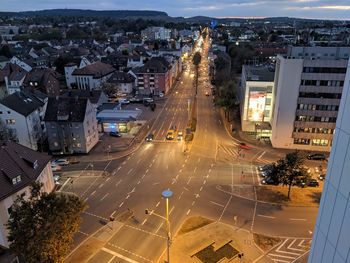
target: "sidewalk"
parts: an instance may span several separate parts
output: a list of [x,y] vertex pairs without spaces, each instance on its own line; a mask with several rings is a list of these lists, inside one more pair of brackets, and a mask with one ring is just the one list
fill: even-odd
[[[254,244],[253,234],[244,229],[218,222],[214,222],[205,226],[182,235],[178,235],[172,240],[172,244],[170,252],[171,262],[178,262],[197,263],[202,262],[213,262],[211,261],[205,261],[199,260],[197,253],[201,251],[206,255],[212,254],[211,257],[222,257],[218,255],[224,253],[223,250],[229,251],[232,246],[231,252],[234,251],[235,256],[227,258],[223,257],[221,258],[220,262],[252,262],[264,253]],[[166,253],[165,253],[159,262],[165,262],[166,258]],[[243,253],[244,255],[240,260],[237,253]]]

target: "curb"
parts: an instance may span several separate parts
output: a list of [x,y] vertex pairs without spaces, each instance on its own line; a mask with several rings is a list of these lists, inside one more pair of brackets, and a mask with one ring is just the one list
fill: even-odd
[[[224,190],[220,189],[219,184],[218,186],[217,184],[216,189],[220,191],[231,195],[242,199],[248,200],[253,202],[257,202],[260,203],[273,205],[278,206],[295,207],[320,207],[316,205],[315,206],[309,205],[296,205],[286,204],[270,202],[260,200],[256,200],[246,197],[240,195]],[[252,186],[255,188],[255,187],[253,184]]]

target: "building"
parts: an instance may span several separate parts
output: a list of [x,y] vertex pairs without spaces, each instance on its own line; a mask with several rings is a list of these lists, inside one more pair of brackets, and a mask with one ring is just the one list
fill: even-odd
[[316,223],[314,231],[311,251],[309,257],[309,263],[345,263],[350,261],[350,229],[349,225],[350,219],[350,178],[349,174],[350,166],[350,101],[350,63],[347,64],[347,73],[343,90],[343,95],[341,101],[337,120],[336,124],[332,150],[329,159],[327,173],[320,204]]
[[49,149],[53,154],[62,154],[87,153],[98,143],[98,136],[96,112],[93,106],[88,98],[68,97],[69,98],[57,97],[55,98],[49,98],[44,119],[48,137]]
[[272,122],[272,133],[271,142],[273,147],[305,150],[324,151],[330,151],[332,144],[334,131],[347,68],[347,65],[350,52],[350,47],[290,47],[286,56],[278,55],[276,62],[274,110]]
[[16,92],[6,97],[0,101],[0,119],[8,130],[11,130],[18,143],[24,146],[34,150],[42,149],[42,145],[46,138],[45,129],[43,122],[43,117],[46,106],[45,100],[28,91],[22,91],[20,92]]
[[171,29],[169,29],[162,27],[149,27],[144,30],[141,31],[141,35],[142,39],[153,40],[169,40],[171,37]]
[[6,89],[6,93],[9,94],[19,91],[23,88],[23,84],[28,72],[21,67],[16,64],[10,63],[9,63],[1,70],[0,71],[0,76],[4,78]]
[[128,73],[122,72],[114,72],[113,74],[107,82],[106,84],[109,85],[109,89],[114,90],[116,94],[117,93],[129,94],[133,92],[135,87],[135,77],[132,75]]
[[166,59],[162,57],[152,57],[144,66],[137,68],[132,69],[130,72],[137,78],[137,82],[136,91],[140,94],[148,95],[151,94],[159,94],[160,92],[164,93],[164,94],[168,92],[171,86],[170,84],[171,78],[170,66]]
[[24,87],[32,90],[37,89],[46,94],[49,96],[58,96],[60,93],[60,85],[59,80],[60,74],[53,70],[54,69],[45,68],[47,69],[41,68],[35,68],[30,72],[28,73],[24,81]]
[[69,90],[62,94],[62,97],[70,98],[74,98],[76,97],[81,98],[85,98],[89,99],[96,112],[98,110],[96,109],[105,103],[108,103],[108,97],[103,90],[94,90],[90,91],[86,90]]
[[242,131],[256,134],[257,138],[266,137],[271,137],[271,121],[273,106],[274,78],[274,69],[267,66],[257,66],[243,65],[242,70],[241,84],[240,85],[238,95],[240,103],[241,123]]
[[39,182],[43,184],[42,190],[46,192],[51,192],[54,188],[54,182],[51,167],[50,156],[32,150],[28,148],[13,142],[0,142],[0,246],[9,247],[9,244],[7,239],[8,233],[6,226],[11,212],[11,207],[18,196],[22,196],[25,198],[29,198],[30,194],[30,185],[34,182]]
[[97,61],[97,62],[78,68],[76,65],[70,64],[65,67],[66,80],[68,88],[75,88],[83,90],[90,90],[101,89],[103,84],[109,79],[115,70],[111,65],[107,64]]

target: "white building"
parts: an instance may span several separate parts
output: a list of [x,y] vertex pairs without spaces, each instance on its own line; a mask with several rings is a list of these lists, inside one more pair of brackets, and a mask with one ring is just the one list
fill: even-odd
[[171,37],[171,29],[169,29],[162,27],[149,27],[144,30],[141,31],[141,36],[143,39],[154,40],[169,40]]
[[45,111],[46,103],[30,92],[16,92],[6,97],[0,101],[0,120],[5,124],[6,128],[11,130],[14,133],[18,143],[31,149],[38,150],[45,139],[45,131],[43,123],[43,116]]
[[255,66],[243,65],[242,69],[241,86],[240,84],[238,95],[240,102],[241,121],[242,131],[256,134],[257,137],[271,137],[271,122],[273,106],[274,80],[274,70],[266,66],[260,66],[262,67]]
[[350,261],[350,191],[350,178],[349,174],[350,168],[350,92],[350,63],[348,63],[346,78],[337,121],[336,124],[336,130],[333,141],[333,145],[329,160],[326,179],[325,182],[313,237],[312,246],[308,262],[311,263],[345,263]]
[[9,247],[9,244],[7,239],[8,233],[6,226],[11,212],[11,207],[18,196],[23,196],[25,199],[30,197],[30,184],[34,182],[39,182],[43,184],[42,190],[46,192],[51,192],[54,188],[54,183],[50,161],[50,156],[35,151],[13,142],[2,142],[0,149],[0,211],[0,246]]
[[272,135],[271,140],[273,147],[305,150],[326,151],[330,151],[332,144],[332,140],[345,78],[350,51],[350,47],[291,47],[286,56],[277,55],[275,78],[275,100],[274,112],[272,122]]

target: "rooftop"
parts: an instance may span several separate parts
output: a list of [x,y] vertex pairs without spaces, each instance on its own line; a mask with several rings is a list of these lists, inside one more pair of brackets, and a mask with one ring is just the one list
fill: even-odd
[[99,61],[96,62],[79,69],[75,69],[72,74],[73,75],[92,75],[94,79],[95,78],[100,78],[114,72],[115,70],[111,65],[103,63]]
[[57,97],[55,98],[49,98],[45,114],[44,121],[47,122],[83,122],[85,117],[86,110],[89,98],[69,97]]
[[263,66],[257,66],[243,65],[243,70],[245,73],[247,82],[248,81],[260,81],[273,82],[274,80],[274,76],[275,74],[274,69],[265,65]]

